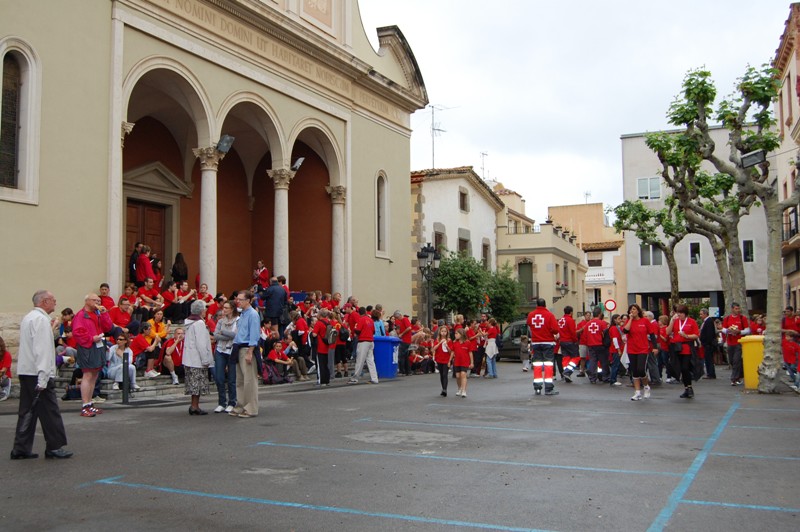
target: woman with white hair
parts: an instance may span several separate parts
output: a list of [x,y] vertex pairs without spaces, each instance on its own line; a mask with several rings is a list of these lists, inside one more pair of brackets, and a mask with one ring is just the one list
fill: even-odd
[[209,394],[208,368],[214,365],[209,332],[203,319],[206,312],[206,306],[203,301],[195,300],[191,306],[191,314],[185,322],[185,333],[183,358],[182,362],[185,370],[185,395],[191,395],[191,405],[189,409],[189,415],[207,415],[206,411],[199,409],[199,396]]

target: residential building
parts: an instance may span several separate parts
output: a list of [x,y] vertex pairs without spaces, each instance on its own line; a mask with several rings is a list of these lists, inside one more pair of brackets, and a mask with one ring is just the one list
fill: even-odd
[[129,255],[136,241],[148,243],[163,261],[167,273],[177,251],[185,255],[192,281],[196,275],[214,291],[228,292],[249,286],[254,263],[262,258],[273,273],[286,275],[293,290],[339,291],[394,308],[410,307],[411,282],[407,274],[411,259],[406,224],[391,223],[410,211],[409,175],[410,115],[427,104],[427,92],[409,43],[395,25],[378,29],[380,51],[373,49],[363,29],[357,1],[219,0],[75,0],[68,2],[33,0],[4,4],[0,18],[0,52],[3,80],[0,198],[0,239],[7,250],[0,279],[0,333],[30,307],[32,293],[43,286],[54,291],[61,306],[81,306],[83,295],[108,281],[115,296],[123,291]]
[[[627,277],[628,303],[639,303],[643,308],[662,313],[669,313],[670,278],[666,261],[658,248],[651,245],[643,245],[632,231],[626,231],[624,236]],[[712,308],[724,313],[726,304],[721,289],[721,282],[710,245],[705,237],[691,233],[676,246],[676,260],[678,268],[680,294],[686,298],[708,298]],[[664,205],[664,197],[669,192],[660,174],[660,166],[657,156],[645,145],[645,133],[621,135],[623,167],[623,196],[625,200],[641,200],[649,209],[661,209]],[[748,301],[740,303],[750,310],[762,310],[766,308],[767,271],[766,222],[763,209],[754,206],[748,215],[742,218],[739,225],[739,238],[743,255]],[[728,131],[720,126],[710,127],[710,131],[720,157],[727,157]],[[705,161],[702,167],[709,172],[717,171]]]
[[588,309],[612,299],[620,307],[624,307],[627,300],[627,282],[624,238],[610,224],[602,203],[587,203],[582,204],[548,207],[548,217],[578,236],[578,244],[584,253],[587,269],[585,280],[585,299]]
[[578,235],[556,222],[549,220],[539,225],[525,214],[525,200],[517,193],[507,189],[500,183],[494,183],[493,188],[506,205],[504,212],[504,223],[498,224],[497,239],[497,256],[498,268],[508,264],[522,285],[524,293],[520,305],[520,314],[526,314],[535,307],[537,298],[544,298],[551,311],[558,313],[568,304],[578,311],[586,307],[586,286],[585,277],[588,270],[583,252],[578,244]]
[[[773,171],[780,200],[786,199],[795,191],[798,171],[796,164],[800,159],[800,94],[797,89],[800,85],[800,48],[797,41],[800,36],[800,3],[793,3],[772,65],[777,69],[782,83],[778,99],[775,103],[775,114],[778,132],[781,137],[781,145],[769,158],[771,174]],[[784,280],[783,294],[787,305],[797,308],[800,303],[800,236],[798,220],[800,206],[796,206],[784,212],[784,219],[782,237],[782,260]]]
[[[481,262],[487,270],[494,271],[496,267],[497,236],[496,229],[504,208],[503,202],[475,172],[471,166],[453,168],[423,170],[411,172],[412,217],[412,256],[428,243],[441,252],[451,251],[465,254]],[[414,261],[412,275],[413,290],[412,297],[412,308],[426,324],[430,319],[425,314],[427,289]]]

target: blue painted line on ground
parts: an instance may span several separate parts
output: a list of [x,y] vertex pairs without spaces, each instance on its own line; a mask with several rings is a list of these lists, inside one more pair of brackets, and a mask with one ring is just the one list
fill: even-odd
[[681,477],[681,473],[603,468],[559,465],[500,460],[481,459],[412,453],[406,453],[336,448],[298,444],[283,444],[268,441],[256,443],[257,446],[266,446],[284,448],[312,450],[318,451],[394,457],[432,460],[449,461],[460,463],[464,462],[497,465],[507,465],[529,467],[571,470],[640,475],[653,475]]
[[765,455],[750,455],[742,454],[728,453],[714,452],[716,453],[709,453],[714,456],[731,457],[749,459],[783,460],[796,461],[800,461],[800,457],[769,456]]
[[714,432],[707,440],[702,449],[698,454],[678,485],[673,491],[669,498],[668,502],[648,529],[648,532],[659,532],[663,530],[672,516],[696,477],[711,450],[727,426],[739,406],[738,400],[731,405],[731,406],[716,428]]
[[165,487],[147,484],[123,482],[118,479],[123,477],[112,477],[95,481],[94,484],[111,485],[174,494],[264,505],[354,515],[364,517],[372,517],[430,524],[488,530],[496,530],[518,532],[548,532],[543,530],[484,523],[444,519],[398,514],[366,511],[350,508],[290,502],[206,492]]
[[789,412],[800,413],[800,408],[759,408],[747,407],[743,407],[739,410],[750,411],[760,411],[783,412]]
[[[626,411],[622,412],[618,411],[598,411],[582,409],[578,409],[558,408],[558,413],[567,412],[594,415],[609,415],[655,417],[668,417],[689,419],[700,422],[704,422],[704,420],[696,415],[673,414],[660,412],[648,412]],[[427,407],[451,408],[469,410],[503,410],[520,411],[528,413],[532,413],[537,412],[530,407],[505,407],[489,406],[457,405],[441,403],[428,403]]]
[[452,424],[442,423],[418,422],[395,420],[386,420],[379,419],[375,420],[367,420],[376,423],[406,425],[426,426],[448,428],[455,428],[485,430],[530,433],[561,434],[567,435],[596,436],[646,439],[661,440],[678,440],[682,441],[697,440],[704,440],[704,438],[698,437],[666,436],[656,436],[636,434],[624,434],[595,432],[565,431],[542,429],[528,429],[505,427],[498,427],[475,425]]
[[783,427],[767,426],[749,426],[735,425],[731,425],[730,428],[746,429],[767,430],[773,430],[796,431],[800,431],[800,428]]
[[742,504],[710,501],[688,500],[682,500],[681,503],[708,506],[718,506],[731,508],[755,510],[773,511],[791,513],[800,513],[800,508],[790,508],[773,506]]

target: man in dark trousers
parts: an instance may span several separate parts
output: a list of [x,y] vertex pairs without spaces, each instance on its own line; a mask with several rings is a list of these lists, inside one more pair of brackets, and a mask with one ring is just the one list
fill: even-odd
[[700,332],[699,339],[704,351],[704,356],[706,371],[705,379],[716,379],[714,358],[717,348],[717,334],[714,317],[710,317],[708,309],[704,308],[700,310],[700,318],[702,322],[700,326]]
[[71,457],[73,453],[63,448],[68,443],[55,392],[55,372],[54,339],[49,317],[56,305],[56,300],[50,291],[40,290],[33,295],[34,308],[23,319],[20,326],[20,341],[17,372],[20,380],[20,390],[19,417],[16,429],[14,446],[9,457],[13,460],[38,458],[38,454],[32,452],[37,419],[40,421],[46,444],[45,457],[63,459]]
[[264,304],[264,315],[265,319],[271,322],[273,329],[277,331],[279,329],[280,319],[288,300],[287,293],[283,287],[279,283],[277,277],[270,278],[270,285],[263,294]]

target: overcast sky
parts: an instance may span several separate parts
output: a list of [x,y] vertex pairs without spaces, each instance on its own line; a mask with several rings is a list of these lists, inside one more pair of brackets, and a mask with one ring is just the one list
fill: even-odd
[[[704,66],[712,72],[720,97],[729,94],[748,64],[760,65],[773,59],[789,13],[790,2],[781,0],[619,0],[566,2],[530,0],[359,0],[364,27],[377,48],[376,27],[396,24],[405,35],[419,64],[431,104],[445,109],[435,111],[435,123],[446,132],[435,138],[435,166],[439,168],[472,165],[481,176],[481,152],[486,152],[484,178],[496,179],[525,197],[528,216],[543,222],[549,205],[583,204],[586,200],[614,205],[622,201],[620,135],[668,128],[665,114],[688,69]],[[416,170],[432,167],[431,110],[427,108],[412,115],[411,169]]]

